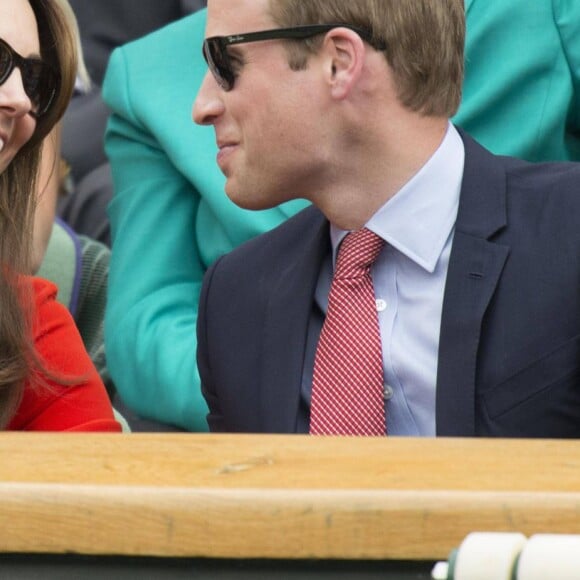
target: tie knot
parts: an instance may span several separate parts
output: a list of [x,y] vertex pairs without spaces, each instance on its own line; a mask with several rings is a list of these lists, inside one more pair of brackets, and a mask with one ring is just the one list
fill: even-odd
[[373,232],[366,228],[349,233],[344,239],[339,249],[336,266],[335,277],[358,277],[368,274],[372,265],[376,260],[385,242],[383,239]]

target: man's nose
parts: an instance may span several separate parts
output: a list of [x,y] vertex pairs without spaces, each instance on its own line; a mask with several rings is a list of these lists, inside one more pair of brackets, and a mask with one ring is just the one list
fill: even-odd
[[209,70],[205,76],[193,104],[192,117],[195,123],[202,125],[209,125],[214,123],[216,119],[224,112],[224,105],[221,96],[222,92]]

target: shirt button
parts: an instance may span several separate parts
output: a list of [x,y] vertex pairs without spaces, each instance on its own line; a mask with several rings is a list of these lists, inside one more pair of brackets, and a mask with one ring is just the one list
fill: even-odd
[[390,385],[386,384],[384,385],[383,396],[384,400],[389,400],[393,397],[394,393],[393,389]]
[[385,300],[381,299],[376,299],[376,308],[378,312],[382,312],[387,308],[387,304]]

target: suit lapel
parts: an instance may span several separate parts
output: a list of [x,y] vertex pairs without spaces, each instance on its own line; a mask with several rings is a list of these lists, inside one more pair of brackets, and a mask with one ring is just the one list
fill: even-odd
[[313,298],[323,257],[329,250],[329,243],[328,223],[319,211],[314,208],[307,210],[309,219],[298,244],[287,249],[287,258],[279,268],[267,308],[264,332],[263,363],[261,378],[261,414],[264,432],[295,432],[299,402],[308,326],[313,304]]
[[509,248],[489,241],[490,237],[506,225],[506,175],[502,165],[498,160],[462,133],[465,145],[465,167],[459,208],[445,290],[440,335],[437,384],[436,411],[437,434],[441,436],[475,436],[475,389],[477,354],[484,314],[494,293],[509,252]]

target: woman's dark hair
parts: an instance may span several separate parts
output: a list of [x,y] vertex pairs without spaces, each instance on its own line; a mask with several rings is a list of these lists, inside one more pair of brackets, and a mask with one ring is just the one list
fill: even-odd
[[34,302],[28,277],[33,228],[33,220],[37,197],[37,177],[43,139],[47,136],[65,111],[73,92],[78,60],[78,31],[72,10],[66,0],[28,0],[37,19],[41,57],[59,72],[60,81],[50,107],[46,113],[39,118],[32,138],[24,145],[4,172],[0,173],[0,429],[5,427],[17,409],[26,382],[37,384],[43,383],[44,370],[42,361],[38,359],[34,345],[32,327],[34,316]]

